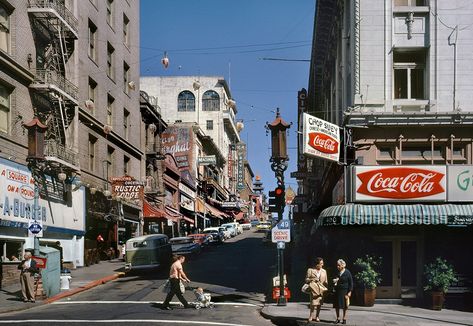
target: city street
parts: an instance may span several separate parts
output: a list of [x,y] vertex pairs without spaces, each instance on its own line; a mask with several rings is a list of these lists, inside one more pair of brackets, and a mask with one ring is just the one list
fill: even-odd
[[[270,282],[276,259],[274,247],[261,242],[262,234],[246,230],[243,234],[228,240],[223,244],[206,248],[197,256],[189,258],[184,265],[184,269],[191,281],[189,288],[201,286],[212,295],[212,300],[215,304],[214,308],[192,309],[184,309],[177,304],[177,297],[172,300],[176,303],[172,311],[161,310],[159,304],[165,298],[161,286],[166,279],[167,271],[159,271],[142,275],[131,275],[103,285],[61,301],[20,312],[2,315],[1,324],[29,324],[33,322],[38,325],[63,325],[71,322],[90,325],[108,323],[134,325],[152,324],[167,325],[272,325],[269,321],[260,316],[259,312],[264,301],[264,294],[270,287]],[[193,292],[189,289],[184,295],[190,302],[195,299]]]

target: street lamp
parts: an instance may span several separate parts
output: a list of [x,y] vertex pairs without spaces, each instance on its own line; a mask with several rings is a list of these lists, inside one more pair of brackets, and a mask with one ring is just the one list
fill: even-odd
[[[274,170],[278,186],[275,191],[279,189],[282,191],[277,198],[282,198],[285,190],[284,179],[284,172],[287,168],[289,158],[287,154],[287,139],[286,130],[290,128],[291,124],[284,121],[280,115],[279,108],[276,109],[276,118],[272,123],[267,123],[266,127],[271,133],[271,140],[272,154],[270,159],[272,172]],[[277,306],[286,306],[287,301],[284,295],[285,284],[284,283],[284,242],[277,242],[278,254],[278,263],[279,285],[279,297],[277,301]],[[285,204],[278,201],[276,207],[278,218],[278,223],[283,217],[283,213]]]
[[[34,197],[32,215],[35,224],[37,224],[37,218],[39,209],[38,205],[39,191],[38,183],[42,170],[41,168],[45,159],[44,154],[44,138],[47,126],[41,123],[37,117],[34,117],[33,120],[28,123],[24,124],[24,126],[28,131],[28,154],[27,158],[28,166],[31,171],[34,182]],[[34,255],[39,256],[39,240],[34,232]]]

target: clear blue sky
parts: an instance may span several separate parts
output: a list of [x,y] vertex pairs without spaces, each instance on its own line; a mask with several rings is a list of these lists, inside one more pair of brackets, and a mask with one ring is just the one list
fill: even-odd
[[[295,179],[290,178],[289,173],[296,170],[297,154],[296,144],[297,114],[297,91],[308,86],[309,62],[281,61],[262,60],[262,58],[276,58],[296,60],[310,60],[315,0],[141,0],[140,36],[141,50],[141,76],[207,75],[223,76],[229,82],[232,95],[237,104],[238,113],[236,118],[244,120],[245,128],[241,133],[242,138],[248,145],[248,159],[255,174],[261,176],[266,192],[276,185],[274,174],[270,168],[270,138],[266,135],[265,124],[275,119],[274,110],[279,106],[283,118],[288,122],[293,122],[288,135],[288,151],[290,158],[289,167],[285,174],[286,188],[289,184],[293,189],[297,189]],[[159,63],[165,50],[170,60],[170,66],[166,69]]]

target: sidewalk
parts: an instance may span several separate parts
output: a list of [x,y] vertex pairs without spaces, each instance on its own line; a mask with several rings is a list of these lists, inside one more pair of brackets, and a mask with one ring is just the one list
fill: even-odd
[[118,278],[119,273],[123,271],[124,263],[122,260],[113,260],[111,261],[102,261],[98,264],[95,264],[88,267],[81,267],[71,271],[71,275],[72,277],[69,290],[63,290],[57,295],[35,303],[24,303],[21,299],[21,290],[19,280],[18,284],[0,289],[0,314],[7,312],[27,309],[40,304],[49,303],[85,290],[114,279]]
[[[394,304],[376,304],[372,307],[351,306],[348,311],[347,320],[347,325],[374,326],[386,325],[407,326],[448,325],[473,325],[473,313],[444,309],[440,311],[436,311],[425,309]],[[278,325],[333,325],[335,318],[335,311],[329,303],[324,305],[320,314],[321,323],[307,323],[309,312],[308,303],[288,303],[287,306],[278,306],[274,304],[265,305],[261,312],[262,316],[271,320]]]

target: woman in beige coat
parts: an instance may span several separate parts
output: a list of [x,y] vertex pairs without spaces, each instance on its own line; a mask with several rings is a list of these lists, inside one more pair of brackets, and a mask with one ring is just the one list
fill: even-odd
[[[306,283],[309,284],[310,292],[310,313],[308,321],[314,320],[318,323],[320,321],[319,316],[321,308],[323,301],[323,296],[327,289],[326,287],[328,283],[327,281],[328,279],[326,270],[323,269],[324,262],[322,258],[318,257],[315,260],[315,267],[307,269],[306,279]],[[313,315],[315,309],[316,311],[315,320]]]

